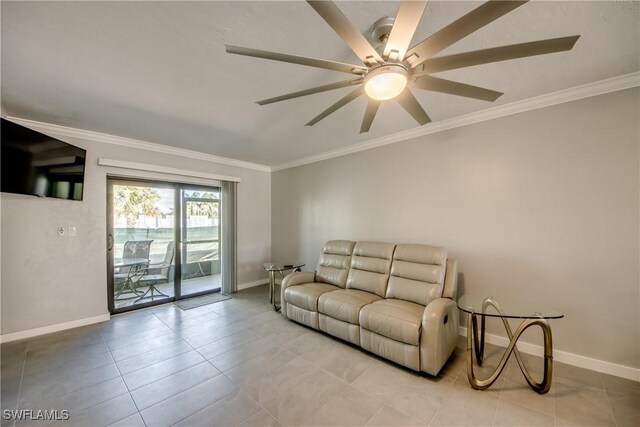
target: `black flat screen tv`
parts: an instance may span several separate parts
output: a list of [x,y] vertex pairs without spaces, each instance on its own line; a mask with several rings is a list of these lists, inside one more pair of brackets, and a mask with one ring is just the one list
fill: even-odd
[[1,192],[49,197],[82,201],[83,195],[86,150],[77,147],[36,131],[30,129],[5,119],[1,119],[0,135],[1,143],[1,179],[0,184]]

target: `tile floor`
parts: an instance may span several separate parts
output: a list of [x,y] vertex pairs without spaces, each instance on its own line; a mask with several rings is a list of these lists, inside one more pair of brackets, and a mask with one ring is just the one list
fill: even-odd
[[[508,426],[640,426],[640,383],[630,381],[558,363],[555,367],[554,386],[549,394],[541,396],[529,389],[515,363],[511,363],[495,385],[484,392],[472,390],[467,383],[462,342],[438,378],[413,373],[325,335],[289,321],[269,307],[266,286],[239,291],[233,299],[186,311],[172,305],[116,316],[110,322],[2,345],[1,382],[2,409],[67,409],[71,418],[65,422],[19,421],[14,425],[116,426],[224,426],[327,425],[409,426],[418,425],[449,426],[485,425]],[[488,348],[489,364],[497,362],[499,348]],[[541,361],[527,356],[529,363],[541,368]],[[5,420],[2,427],[15,424]]]

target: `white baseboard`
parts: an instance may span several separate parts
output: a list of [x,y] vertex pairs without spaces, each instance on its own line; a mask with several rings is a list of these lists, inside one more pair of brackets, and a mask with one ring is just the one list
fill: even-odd
[[[110,315],[107,314],[96,316],[42,327],[21,331],[0,335],[0,343],[5,343],[30,338],[74,328],[110,320]],[[268,283],[268,280],[264,279],[238,285],[238,290],[241,290],[257,286],[263,285]]]
[[[592,358],[554,349],[553,356],[554,360],[560,362],[575,366],[600,372],[640,382],[640,369],[612,363],[597,359]],[[521,341],[518,341],[517,347],[520,352],[542,357],[544,348],[542,346]],[[486,333],[485,342],[503,347],[507,347],[509,343],[509,339],[507,337]],[[459,334],[464,337],[467,337],[467,328],[459,326]]]
[[262,285],[267,284],[269,283],[267,279],[261,279],[263,280],[252,281],[254,282],[249,282],[241,284],[238,285],[237,290],[241,290],[253,287]]
[[32,329],[21,331],[0,335],[0,343],[5,343],[34,337],[51,333],[88,325],[110,320],[110,314],[107,313],[102,315],[56,324]]

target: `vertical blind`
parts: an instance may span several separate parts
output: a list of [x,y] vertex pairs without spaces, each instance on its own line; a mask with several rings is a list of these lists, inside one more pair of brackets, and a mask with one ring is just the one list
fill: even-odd
[[222,281],[221,292],[224,296],[237,291],[237,211],[237,183],[232,181],[227,181],[221,180],[221,219],[222,223],[221,238],[221,252],[222,256],[221,263]]

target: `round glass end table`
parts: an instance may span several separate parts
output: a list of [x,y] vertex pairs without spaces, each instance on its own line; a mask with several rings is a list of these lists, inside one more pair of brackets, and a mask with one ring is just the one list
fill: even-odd
[[280,306],[278,306],[276,301],[275,286],[276,272],[284,279],[284,272],[291,270],[293,272],[302,270],[300,269],[306,265],[304,263],[292,264],[281,264],[268,262],[263,264],[263,268],[269,273],[270,297],[270,301],[273,305],[274,310],[276,311],[280,310]]
[[[547,393],[551,386],[553,370],[553,355],[552,334],[549,320],[564,318],[563,314],[552,308],[544,308],[522,301],[511,301],[507,299],[500,299],[500,302],[491,296],[484,296],[465,294],[458,299],[458,308],[468,314],[467,323],[467,374],[469,382],[474,389],[483,390],[491,386],[497,379],[502,372],[511,354],[514,353],[518,364],[526,380],[532,389],[541,394]],[[474,353],[479,366],[482,366],[484,355],[485,333],[486,317],[501,318],[509,339],[509,344],[495,370],[487,379],[477,379],[474,373]],[[525,330],[534,325],[540,326],[543,332],[544,340],[544,370],[542,382],[536,382],[528,371],[516,346],[518,340]],[[514,333],[511,329],[507,319],[522,319]],[[478,330],[478,317],[481,322]]]

